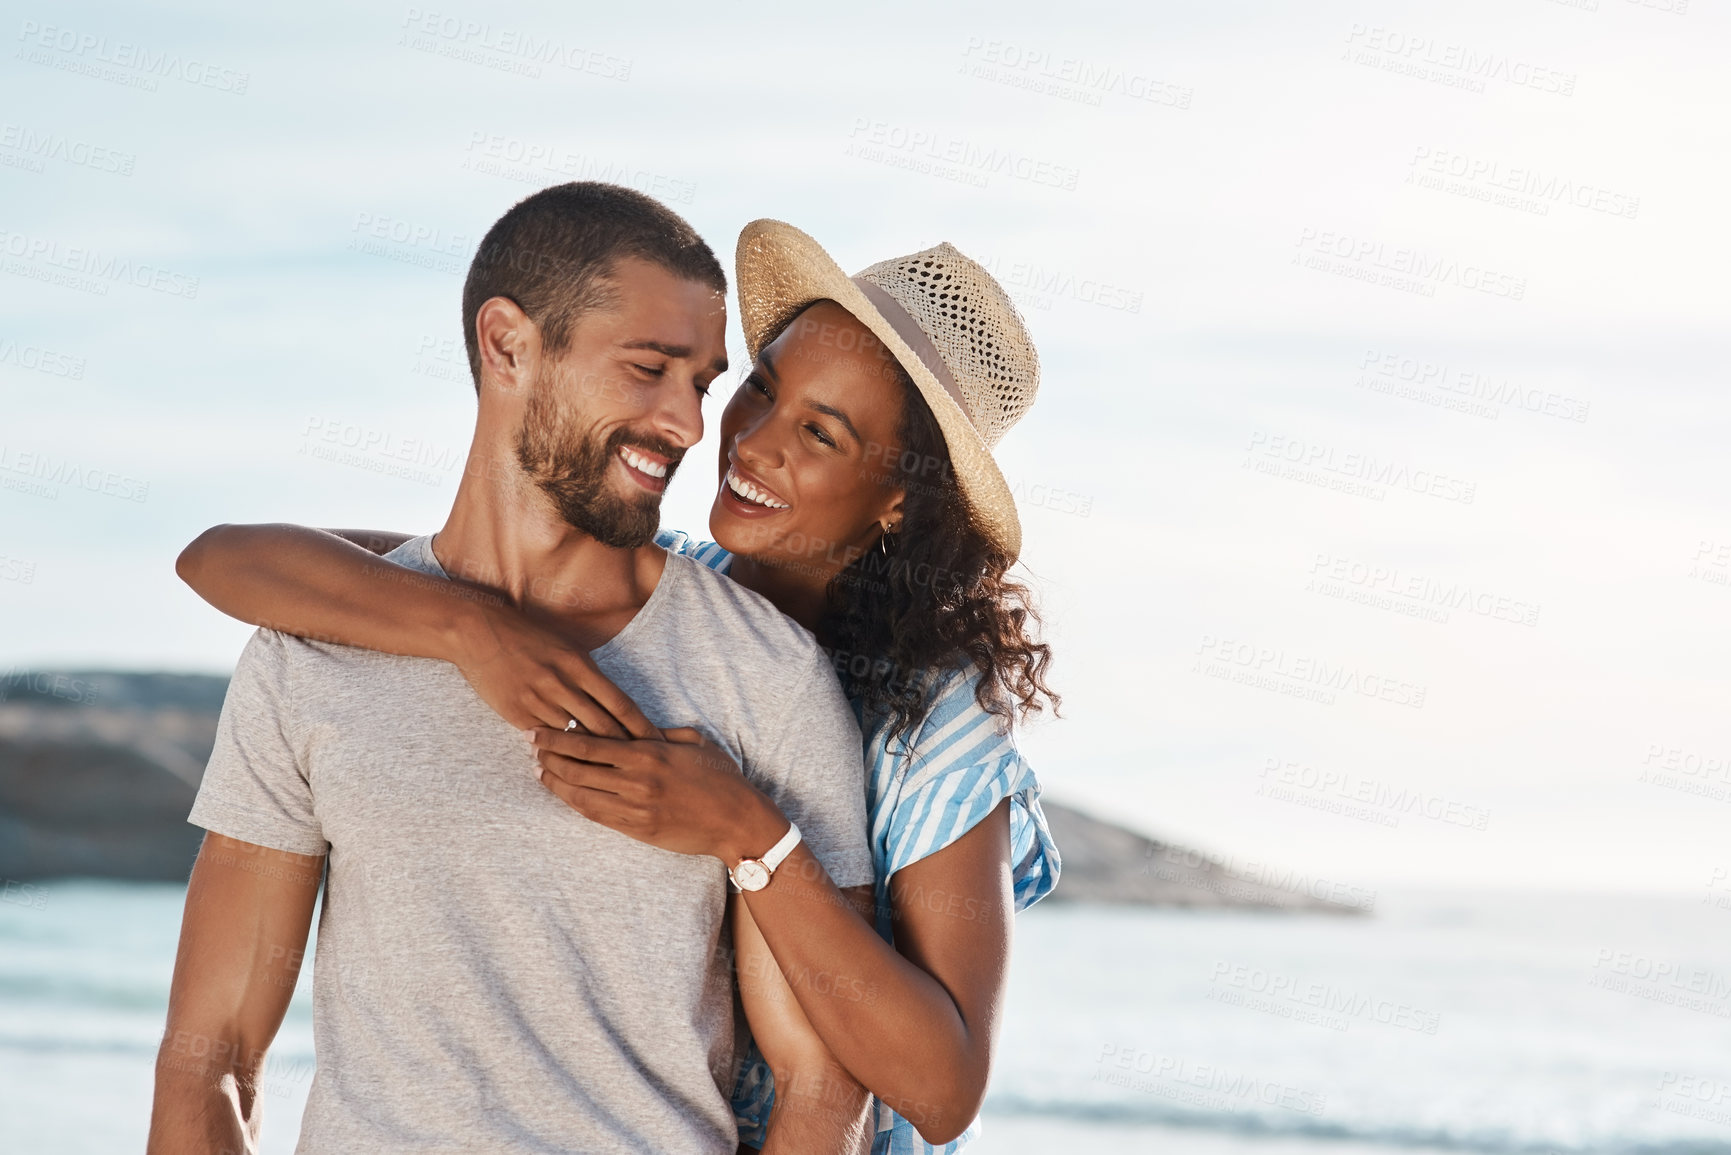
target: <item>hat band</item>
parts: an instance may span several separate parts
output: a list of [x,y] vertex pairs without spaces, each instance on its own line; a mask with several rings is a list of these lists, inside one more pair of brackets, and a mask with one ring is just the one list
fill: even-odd
[[968,419],[978,430],[978,423],[965,400],[959,385],[931,339],[899,301],[878,285],[862,277],[852,277],[852,281],[938,381]]

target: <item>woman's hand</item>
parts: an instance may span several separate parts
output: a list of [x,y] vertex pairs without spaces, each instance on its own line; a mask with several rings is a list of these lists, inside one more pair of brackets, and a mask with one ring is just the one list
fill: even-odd
[[600,671],[585,651],[553,630],[540,625],[512,606],[477,603],[459,630],[453,661],[483,701],[519,730],[544,725],[562,731],[571,719],[589,733],[615,738],[661,738],[661,734],[631,699]]
[[713,855],[731,868],[743,858],[763,855],[786,833],[789,823],[772,802],[745,779],[731,755],[692,728],[667,729],[664,739],[615,739],[542,727],[530,732],[544,784],[581,815],[633,838],[677,853]]

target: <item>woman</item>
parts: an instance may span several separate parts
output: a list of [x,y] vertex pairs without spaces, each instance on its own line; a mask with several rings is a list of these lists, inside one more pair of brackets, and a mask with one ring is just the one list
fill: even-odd
[[[822,1084],[837,1064],[876,1096],[874,1152],[955,1151],[976,1133],[1006,978],[1011,915],[1052,888],[1060,865],[1038,804],[1039,784],[1013,744],[1012,722],[1057,701],[1044,682],[1050,650],[1029,636],[1035,620],[1026,589],[1006,576],[1021,545],[1014,503],[990,449],[1033,400],[1038,361],[1018,314],[991,275],[948,245],[878,264],[850,280],[810,237],[778,221],[756,221],[742,232],[737,255],[741,316],[754,368],[725,408],[711,544],[664,533],[661,544],[699,559],[770,600],[824,643],[862,722],[877,887],[870,926],[813,860],[734,900],[742,999],[770,1071],[747,1065],[734,1098],[744,1140],[759,1143],[770,1111]],[[453,662],[506,720],[533,730],[544,784],[582,814],[638,838],[695,813],[785,831],[787,820],[728,763],[669,779],[653,804],[625,808],[597,782],[644,764],[662,739],[552,625],[455,585],[371,582],[389,563],[321,531],[279,527],[216,527],[187,548],[180,572],[200,594],[233,616],[288,632]],[[346,534],[380,553],[401,536]],[[770,956],[787,982],[753,983]]]

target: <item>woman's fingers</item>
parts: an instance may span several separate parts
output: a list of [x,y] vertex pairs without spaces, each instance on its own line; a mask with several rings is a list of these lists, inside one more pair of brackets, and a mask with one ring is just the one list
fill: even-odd
[[534,730],[533,740],[537,749],[550,752],[577,761],[626,768],[641,767],[650,755],[632,739],[603,737],[576,731],[568,732],[546,728]]
[[634,701],[601,672],[586,655],[573,655],[576,659],[571,669],[562,672],[562,679],[574,692],[586,695],[619,726],[619,737],[661,738],[660,732],[645,716]]
[[526,730],[538,727],[545,727],[562,731],[572,716],[564,706],[540,696],[531,694],[526,705],[527,719],[506,718],[514,725]]
[[590,787],[570,784],[549,771],[542,779],[548,789],[583,817],[624,833],[634,820],[635,812],[616,795]]
[[564,688],[565,692],[559,696],[560,707],[565,717],[546,723],[552,728],[563,731],[569,720],[575,720],[584,731],[611,738],[622,739],[629,737],[627,731],[609,711],[588,694]]
[[622,797],[630,788],[632,783],[628,774],[614,768],[570,759],[541,750],[536,757],[543,770],[542,781],[550,787],[556,781],[572,787],[583,787]]

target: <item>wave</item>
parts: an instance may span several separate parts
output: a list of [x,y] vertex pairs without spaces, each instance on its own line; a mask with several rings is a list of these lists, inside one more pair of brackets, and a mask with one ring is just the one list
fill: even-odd
[[139,981],[124,981],[107,975],[70,973],[53,974],[35,973],[0,973],[0,1003],[17,1002],[36,1009],[48,1004],[66,1004],[81,1010],[110,1010],[167,1012],[168,981],[149,984]]
[[1291,1118],[1226,1111],[1192,1110],[1156,1103],[1041,1100],[1011,1095],[994,1095],[984,1104],[987,1117],[1041,1116],[1090,1123],[1153,1126],[1211,1131],[1250,1137],[1307,1139],[1365,1143],[1389,1147],[1470,1152],[1480,1155],[1731,1155],[1731,1142],[1688,1138],[1665,1139],[1601,1136],[1580,1143],[1555,1139],[1525,1138],[1489,1130],[1451,1129],[1321,1120],[1293,1113]]

